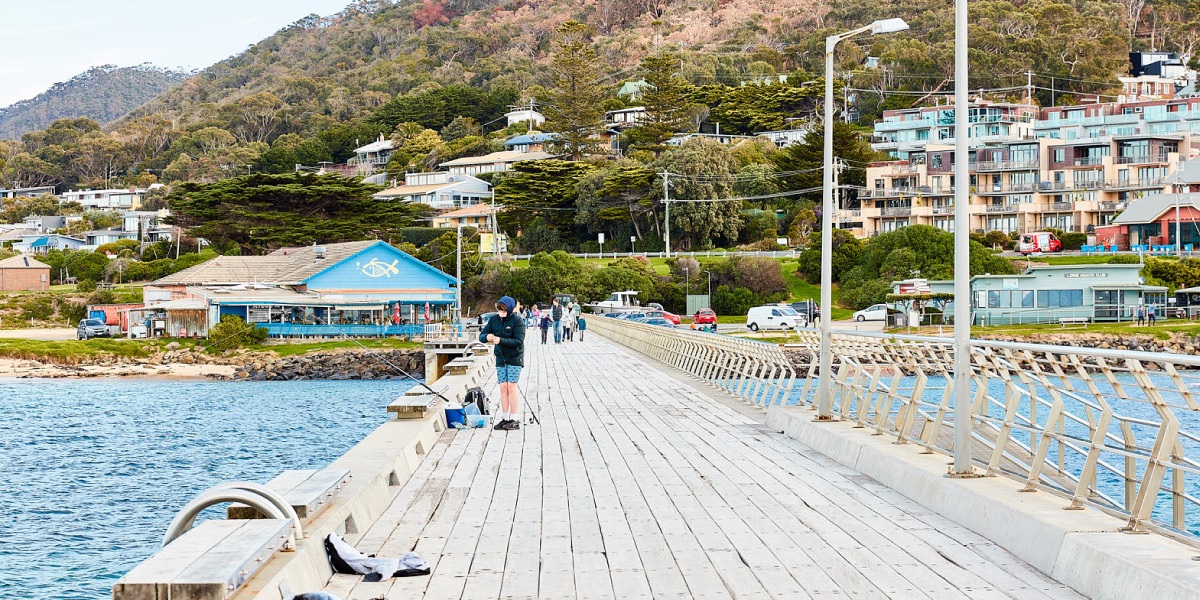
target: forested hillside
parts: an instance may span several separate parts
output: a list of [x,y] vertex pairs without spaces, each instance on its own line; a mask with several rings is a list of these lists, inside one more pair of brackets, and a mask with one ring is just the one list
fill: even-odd
[[26,132],[44,129],[57,119],[85,117],[103,125],[119,118],[182,81],[187,73],[162,69],[148,65],[120,68],[112,64],[93,68],[65,82],[58,83],[34,98],[21,101],[0,110],[0,139],[18,139]]

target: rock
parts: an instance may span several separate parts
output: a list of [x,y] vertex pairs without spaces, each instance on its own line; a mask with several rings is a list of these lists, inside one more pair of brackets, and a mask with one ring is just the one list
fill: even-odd
[[178,342],[171,342],[166,345],[167,350],[176,350],[182,347]]

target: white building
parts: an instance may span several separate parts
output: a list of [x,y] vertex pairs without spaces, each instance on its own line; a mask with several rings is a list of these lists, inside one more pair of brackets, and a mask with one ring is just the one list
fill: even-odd
[[425,204],[439,210],[451,210],[491,201],[492,193],[488,184],[484,181],[467,174],[450,172],[406,173],[404,185],[385,190],[374,195],[375,198],[396,200],[405,202]]
[[544,115],[536,110],[531,109],[520,109],[511,111],[505,114],[507,121],[507,125],[511,126],[518,123],[524,123],[530,126],[531,129],[535,129],[541,126],[545,121]]
[[[86,210],[111,211],[119,211],[134,210],[139,207],[148,189],[140,188],[131,188],[129,189],[114,189],[71,191],[63,193],[60,198],[61,203],[77,202]],[[161,184],[154,184],[150,189],[161,187]]]
[[370,174],[386,166],[394,152],[395,144],[391,139],[387,139],[380,133],[379,140],[355,149],[355,156],[348,161],[348,165],[354,166],[359,174]]
[[791,129],[785,130],[756,132],[754,135],[768,138],[780,149],[803,142],[810,129]]

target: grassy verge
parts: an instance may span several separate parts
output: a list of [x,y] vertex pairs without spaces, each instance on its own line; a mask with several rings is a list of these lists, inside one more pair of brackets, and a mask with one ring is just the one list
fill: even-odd
[[[1050,265],[1080,265],[1107,264],[1111,262],[1115,255],[1081,255],[1077,256],[1049,256],[1031,257],[1029,260],[1046,263]],[[1019,260],[1027,260],[1025,259],[1016,259]]]
[[0,357],[16,359],[33,360],[63,364],[72,364],[86,358],[115,357],[147,357],[150,353],[142,348],[147,345],[147,340],[102,339],[55,341],[43,341],[8,338],[0,338]]
[[1194,322],[1178,320],[1162,320],[1154,327],[1136,325],[1129,322],[1113,323],[1091,323],[1086,328],[1070,327],[1065,329],[1059,324],[1003,325],[976,327],[972,328],[972,335],[1002,335],[1025,336],[1037,334],[1090,333],[1113,335],[1151,335],[1158,339],[1169,339],[1171,334],[1180,333],[1192,336],[1200,335],[1200,325]]

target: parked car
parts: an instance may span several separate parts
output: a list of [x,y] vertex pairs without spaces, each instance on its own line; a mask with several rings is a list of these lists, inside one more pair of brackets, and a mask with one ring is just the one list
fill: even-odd
[[639,320],[638,322],[645,324],[659,326],[669,327],[673,327],[674,325],[671,321],[665,318],[661,317],[652,317]]
[[714,310],[705,308],[697,311],[693,317],[693,324],[716,324],[717,318]]
[[670,321],[673,325],[677,325],[681,324],[681,317],[675,314],[668,311],[663,310],[662,313],[663,317]]
[[804,316],[808,322],[816,322],[820,316],[820,306],[816,301],[812,299],[791,303],[790,307],[799,314]]
[[101,319],[87,318],[80,321],[77,331],[77,339],[82,340],[97,337],[111,337],[111,333],[107,325]]
[[747,316],[747,325],[751,331],[757,331],[761,329],[792,329],[798,325],[803,317],[787,305],[769,305],[750,308]]
[[887,317],[887,306],[884,304],[876,304],[853,313],[853,319],[859,322],[868,321],[884,321]]

